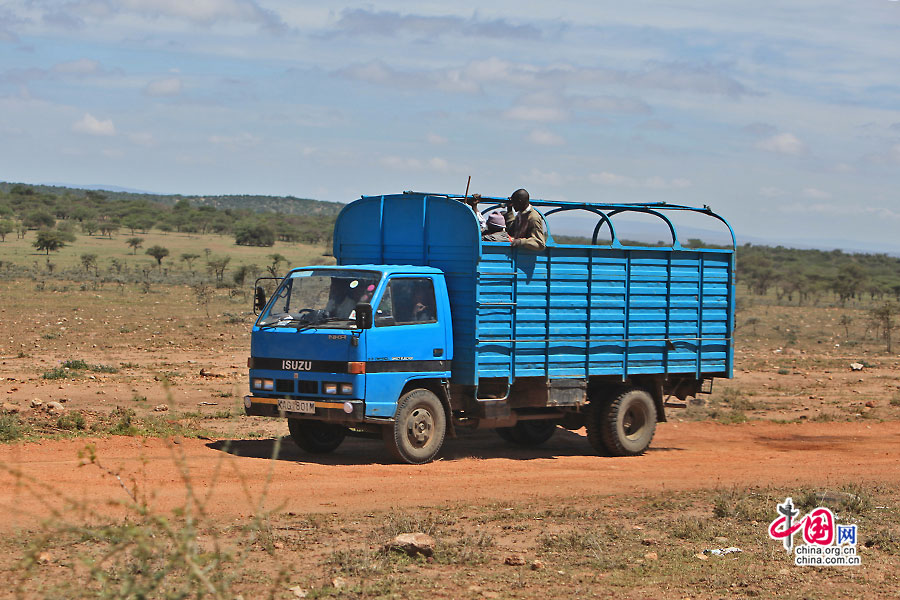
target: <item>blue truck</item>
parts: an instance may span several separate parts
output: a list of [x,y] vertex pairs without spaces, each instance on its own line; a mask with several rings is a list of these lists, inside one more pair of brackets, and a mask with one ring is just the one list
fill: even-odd
[[[460,195],[407,192],[363,197],[347,205],[337,218],[332,242],[336,265],[296,267],[285,275],[269,299],[257,285],[255,303],[259,316],[251,332],[250,394],[243,399],[247,415],[286,418],[293,441],[309,453],[333,452],[348,435],[381,438],[396,460],[416,464],[429,462],[460,428],[492,428],[510,443],[533,447],[547,441],[560,426],[574,431],[584,427],[591,447],[602,456],[630,456],[645,453],[669,402],[710,391],[713,378],[732,378],[734,315],[734,233],[727,221],[709,209],[659,203],[613,204],[531,201],[545,218],[560,213],[597,221],[589,244],[556,243],[548,226],[546,248],[537,251],[482,239],[479,219]],[[683,247],[671,216],[680,211],[703,214],[724,224],[732,240],[725,247]],[[634,245],[616,236],[617,216],[636,214],[662,219],[672,239],[663,245]],[[484,213],[504,207],[508,199],[480,197],[477,209]]]

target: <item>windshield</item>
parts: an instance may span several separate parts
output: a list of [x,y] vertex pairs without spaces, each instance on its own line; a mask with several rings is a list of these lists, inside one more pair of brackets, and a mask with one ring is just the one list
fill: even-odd
[[316,326],[346,329],[355,327],[355,308],[358,303],[370,301],[382,274],[375,271],[324,269],[316,269],[293,272],[285,279],[274,295],[267,309],[261,315],[257,323],[261,327],[293,327],[302,328]]

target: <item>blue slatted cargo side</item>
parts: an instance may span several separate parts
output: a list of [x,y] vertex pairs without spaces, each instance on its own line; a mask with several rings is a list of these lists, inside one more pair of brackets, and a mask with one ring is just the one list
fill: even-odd
[[506,245],[481,243],[477,222],[469,208],[454,198],[411,193],[363,198],[345,207],[335,227],[334,253],[339,265],[364,264],[426,265],[441,269],[446,276],[453,321],[453,382],[474,386],[480,378],[546,377],[551,378],[584,378],[595,375],[681,374],[731,376],[733,362],[734,260],[733,250],[556,245],[551,241],[544,252],[521,251]]
[[[544,253],[523,252],[506,246],[485,244],[478,268],[480,304],[515,298],[515,311],[504,311],[492,306],[478,308],[478,372],[480,377],[514,377],[583,378],[594,375],[686,374],[731,376],[731,254],[697,250],[643,249],[549,246]],[[505,277],[515,287],[505,292],[495,273],[506,272],[515,264],[515,277]]]

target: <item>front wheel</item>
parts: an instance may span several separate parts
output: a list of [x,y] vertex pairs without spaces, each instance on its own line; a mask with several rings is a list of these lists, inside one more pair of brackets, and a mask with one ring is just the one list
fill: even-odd
[[657,412],[651,395],[645,390],[640,388],[629,388],[617,392],[607,401],[592,406],[588,416],[587,431],[589,441],[598,453],[613,456],[636,456],[644,453],[650,444],[655,432]]
[[443,406],[435,394],[425,389],[416,389],[408,392],[399,399],[394,423],[385,427],[383,431],[383,438],[387,449],[396,459],[411,464],[423,464],[431,461],[441,448],[446,432],[446,417]]
[[343,441],[347,432],[347,428],[339,425],[317,421],[297,419],[288,419],[288,426],[292,439],[301,449],[314,454],[325,454],[334,451]]

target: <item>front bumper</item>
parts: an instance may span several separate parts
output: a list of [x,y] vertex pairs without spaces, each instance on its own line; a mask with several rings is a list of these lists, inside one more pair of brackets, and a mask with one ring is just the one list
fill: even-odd
[[251,396],[253,395],[244,396],[244,403],[245,413],[250,416],[284,417],[346,423],[360,423],[365,421],[365,402],[361,400],[331,401],[318,398],[302,398],[315,403],[315,413],[302,413],[280,410],[278,404],[278,398]]

